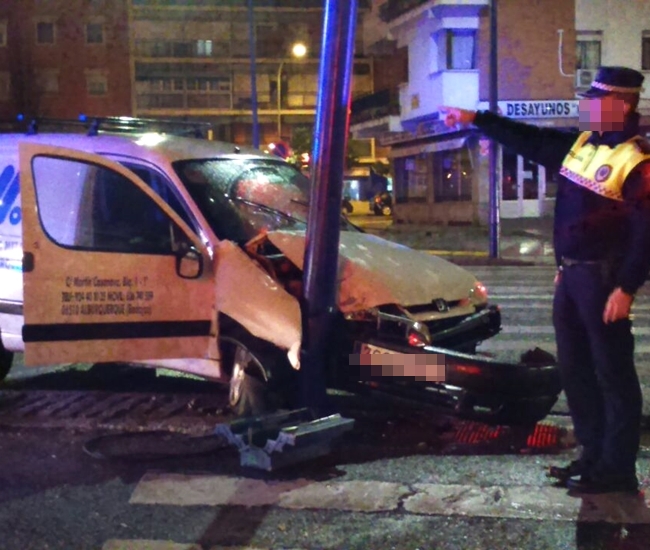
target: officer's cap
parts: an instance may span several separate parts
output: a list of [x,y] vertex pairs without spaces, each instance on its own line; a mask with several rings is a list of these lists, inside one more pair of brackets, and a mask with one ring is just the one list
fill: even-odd
[[596,76],[589,89],[579,95],[585,98],[596,98],[605,96],[614,93],[639,93],[643,90],[642,85],[644,78],[643,74],[631,68],[614,66],[602,67],[597,72]]

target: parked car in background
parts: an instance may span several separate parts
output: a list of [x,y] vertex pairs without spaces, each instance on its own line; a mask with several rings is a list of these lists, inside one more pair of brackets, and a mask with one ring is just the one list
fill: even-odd
[[378,193],[371,199],[370,204],[371,211],[376,215],[381,215],[388,216],[392,215],[393,201],[391,193],[387,191],[382,192]]

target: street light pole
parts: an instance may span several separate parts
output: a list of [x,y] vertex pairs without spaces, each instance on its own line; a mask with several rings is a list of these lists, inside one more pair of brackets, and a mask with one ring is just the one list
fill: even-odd
[[[282,122],[281,118],[282,104],[282,71],[286,60],[282,60],[279,66],[277,76],[277,128],[278,140],[281,140]],[[296,58],[303,58],[307,53],[307,47],[301,42],[297,42],[292,45],[291,52],[292,56]]]
[[[500,214],[499,189],[500,177],[499,171],[500,146],[495,140],[491,140],[489,154],[489,167],[490,171],[489,186],[489,258],[498,258],[500,254]],[[490,56],[489,71],[490,75],[489,82],[489,104],[490,112],[498,113],[498,55],[497,51],[498,43],[497,5],[499,0],[491,0],[490,11]]]
[[253,0],[248,0],[249,22],[249,37],[250,59],[251,96],[252,124],[252,144],[255,149],[259,148],[260,142],[259,133],[258,108],[256,78],[256,42],[254,20]]
[[281,141],[281,130],[282,124],[281,120],[282,98],[282,82],[281,80],[282,76],[282,72],[284,64],[284,60],[281,61],[278,69],[277,78],[277,128],[277,139]]

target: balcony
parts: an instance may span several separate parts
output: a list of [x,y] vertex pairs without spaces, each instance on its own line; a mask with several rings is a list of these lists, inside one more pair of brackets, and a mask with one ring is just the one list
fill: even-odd
[[379,17],[383,22],[388,23],[394,20],[413,9],[431,2],[431,0],[390,0],[379,6]]
[[386,23],[390,23],[411,11],[421,7],[425,7],[431,9],[432,13],[435,17],[454,17],[477,16],[482,8],[489,6],[489,0],[389,0],[379,7],[379,16],[382,21]]
[[355,138],[360,139],[378,136],[387,131],[397,131],[401,130],[399,96],[398,91],[386,89],[375,93],[362,96],[352,102],[351,107],[351,130]]
[[[228,9],[235,8],[247,8],[247,0],[201,0],[197,1],[179,0],[132,0],[133,7],[146,7],[161,8],[166,7],[201,8],[212,7]],[[323,4],[322,0],[283,0],[282,4],[282,8],[323,8]],[[255,8],[274,8],[279,9],[276,0],[256,0],[255,4]],[[360,8],[368,8],[369,0],[360,0],[358,4]]]
[[387,89],[371,94],[365,95],[354,100],[351,105],[351,124],[358,124],[370,120],[382,118],[393,115],[399,116],[400,112],[399,96],[397,91]]
[[[198,111],[202,112],[211,111],[228,114],[252,112],[252,102],[250,90],[226,91],[222,92],[172,91],[166,92],[141,90],[136,93],[136,107],[139,113],[151,111],[169,111],[169,115],[182,111]],[[281,104],[281,111],[283,115],[297,114],[302,115],[308,114],[313,115],[315,111],[317,99],[317,93],[296,91],[283,94]],[[257,93],[257,104],[260,114],[272,115],[278,112],[277,95],[261,92]]]

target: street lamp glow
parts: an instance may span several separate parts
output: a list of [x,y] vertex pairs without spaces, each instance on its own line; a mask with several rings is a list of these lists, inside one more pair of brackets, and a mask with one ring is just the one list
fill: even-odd
[[294,57],[301,58],[305,56],[307,52],[307,50],[306,46],[302,43],[298,42],[293,45],[292,50],[292,54]]

